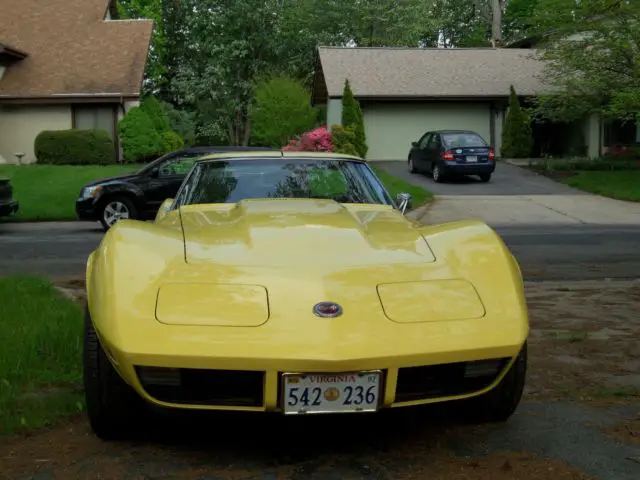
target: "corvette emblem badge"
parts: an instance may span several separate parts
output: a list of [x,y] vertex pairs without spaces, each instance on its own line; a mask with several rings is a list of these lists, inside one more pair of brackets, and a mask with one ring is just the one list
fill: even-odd
[[313,308],[313,313],[317,316],[323,318],[334,318],[342,315],[343,311],[342,307],[336,303],[332,302],[322,302],[317,304]]

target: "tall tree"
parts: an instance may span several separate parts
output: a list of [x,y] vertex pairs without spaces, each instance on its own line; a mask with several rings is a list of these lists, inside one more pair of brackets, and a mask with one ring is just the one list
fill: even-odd
[[628,0],[540,0],[535,19],[550,35],[541,54],[546,63],[544,77],[550,90],[547,95],[540,96],[534,106],[537,116],[566,121],[577,119],[591,113],[601,113],[607,117],[624,118],[640,118],[640,2]]

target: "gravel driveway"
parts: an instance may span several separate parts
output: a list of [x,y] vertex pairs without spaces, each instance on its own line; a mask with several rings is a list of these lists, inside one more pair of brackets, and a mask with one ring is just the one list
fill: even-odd
[[334,479],[533,480],[597,479],[602,480],[637,480],[640,476],[640,405],[638,376],[640,325],[637,306],[640,302],[640,282],[569,282],[528,284],[527,293],[532,322],[530,375],[524,402],[509,422],[503,425],[473,426],[455,424],[447,408],[391,411],[379,416],[292,418],[233,415],[158,417],[146,435],[128,443],[104,443],[92,437],[83,416],[64,425],[29,436],[0,440],[0,479],[154,479],[158,480],[305,479],[330,480]]

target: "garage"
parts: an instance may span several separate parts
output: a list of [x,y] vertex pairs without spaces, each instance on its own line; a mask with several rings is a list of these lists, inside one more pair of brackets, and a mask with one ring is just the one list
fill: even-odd
[[412,103],[376,102],[362,104],[365,122],[365,130],[369,149],[367,157],[373,160],[406,160],[412,141],[418,141],[424,133],[430,130],[453,129],[471,130],[480,134],[487,142],[491,142],[491,104],[482,102],[470,103],[446,102],[416,102]]
[[392,160],[405,161],[412,141],[417,141],[427,130],[468,129],[476,132],[495,148],[496,154],[500,157],[502,132],[512,84],[520,97],[531,97],[544,90],[540,75],[543,70],[543,62],[531,55],[531,50],[514,48],[388,48],[343,47],[319,47],[311,102],[316,106],[326,107],[327,126],[341,123],[342,99],[346,79],[363,110],[368,149],[367,160]]

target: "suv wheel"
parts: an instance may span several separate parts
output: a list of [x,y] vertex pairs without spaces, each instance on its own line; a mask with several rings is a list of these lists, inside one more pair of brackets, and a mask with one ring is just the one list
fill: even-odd
[[104,201],[100,210],[100,221],[105,231],[112,227],[118,221],[122,219],[137,219],[137,211],[133,202],[129,198],[122,196],[115,196],[109,198]]

